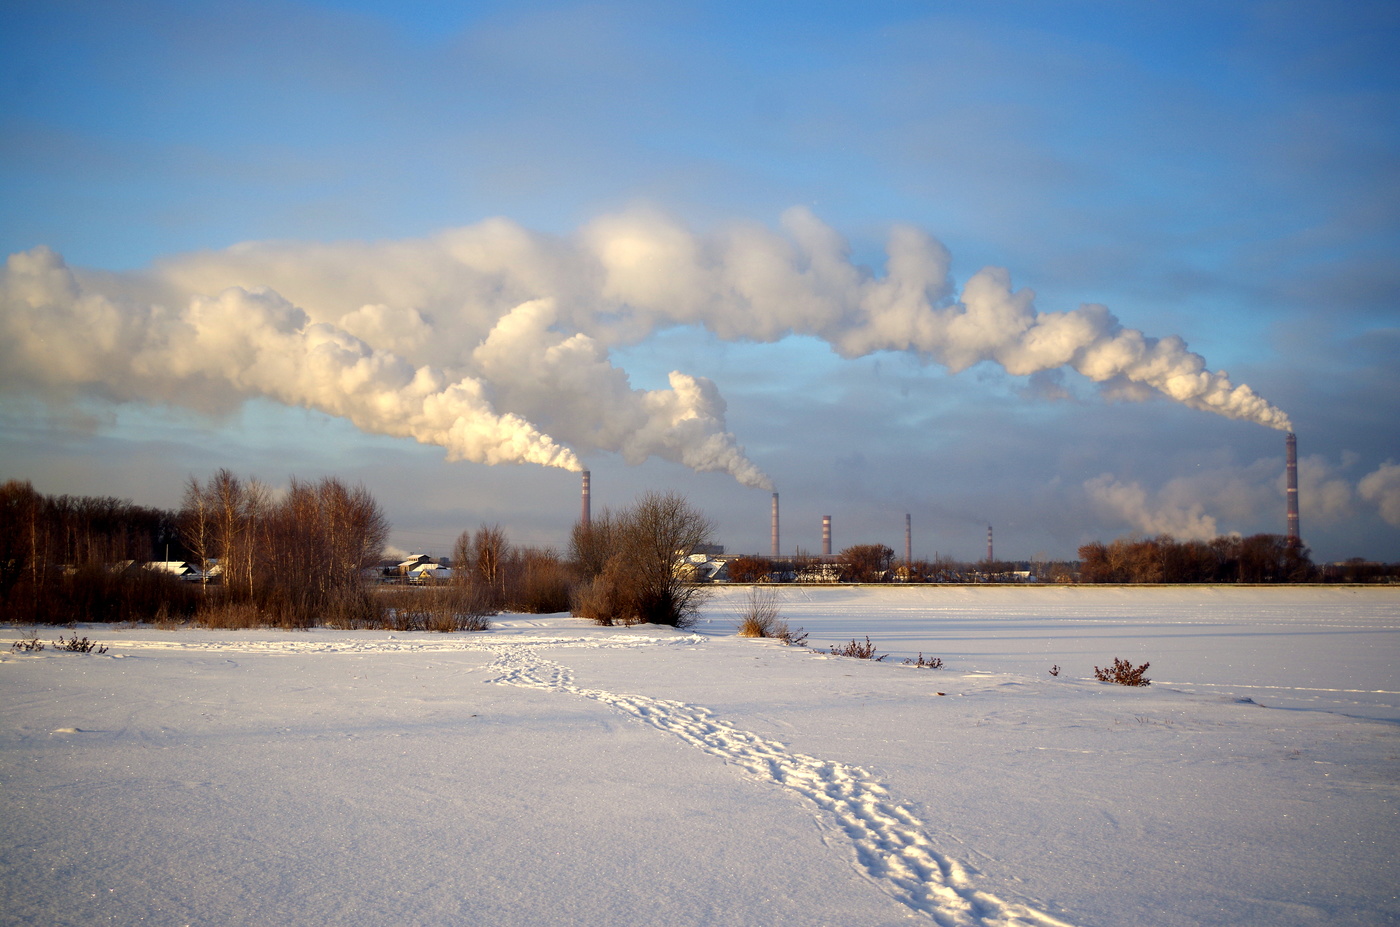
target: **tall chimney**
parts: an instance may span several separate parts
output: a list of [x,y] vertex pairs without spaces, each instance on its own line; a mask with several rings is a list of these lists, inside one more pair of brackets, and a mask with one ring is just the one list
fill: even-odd
[[1301,546],[1298,498],[1297,457],[1296,435],[1290,431],[1286,436],[1287,522],[1287,545],[1294,548]]
[[822,556],[829,559],[832,555],[831,544],[831,515],[824,515],[822,521]]
[[591,514],[590,471],[584,470],[582,474],[581,524],[586,528],[591,525]]
[[987,533],[987,550],[986,559],[989,564],[994,561],[993,552],[993,530],[991,525],[989,525]]
[[771,556],[776,559],[780,556],[779,515],[779,494],[775,491],[772,496],[771,531]]
[[905,561],[906,565],[912,565],[912,531],[911,514],[906,512],[905,521]]

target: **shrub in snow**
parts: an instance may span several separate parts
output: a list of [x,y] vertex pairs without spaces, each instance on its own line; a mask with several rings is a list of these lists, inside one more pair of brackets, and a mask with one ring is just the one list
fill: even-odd
[[863,644],[858,641],[854,640],[841,647],[833,647],[827,652],[833,655],[852,657],[863,659],[871,659],[877,662],[885,660],[888,654],[875,657],[876,648],[867,635]]
[[99,645],[96,641],[92,641],[85,637],[79,639],[75,633],[73,639],[66,639],[61,636],[57,641],[53,642],[55,648],[61,651],[87,653],[96,652],[100,654],[107,651],[106,645]]
[[453,586],[419,588],[408,587],[395,590],[382,598],[386,607],[380,628],[399,631],[428,631],[444,633],[488,630],[490,626],[486,602],[475,587]]
[[755,586],[750,589],[746,602],[737,610],[740,620],[737,632],[738,636],[777,639],[790,646],[805,646],[807,635],[801,628],[793,630],[786,621],[780,617],[778,608],[779,594],[775,588],[764,586]]
[[1120,658],[1115,658],[1111,668],[1105,669],[1095,666],[1095,677],[1100,681],[1114,683],[1127,686],[1145,686],[1150,685],[1150,680],[1144,675],[1151,663],[1146,663],[1134,668],[1131,663]]
[[680,494],[651,492],[642,495],[632,506],[618,513],[609,513],[575,525],[571,543],[571,557],[582,579],[571,607],[574,614],[604,626],[648,623],[685,628],[693,624],[707,591],[690,581],[683,568],[685,555],[710,543],[714,524],[694,508]]
[[924,668],[937,669],[942,668],[944,664],[941,658],[936,657],[924,658],[921,651],[916,660],[905,659],[904,663],[919,668]]
[[31,632],[28,636],[12,643],[12,651],[17,652],[38,652],[45,649],[45,645],[38,639],[37,632]]

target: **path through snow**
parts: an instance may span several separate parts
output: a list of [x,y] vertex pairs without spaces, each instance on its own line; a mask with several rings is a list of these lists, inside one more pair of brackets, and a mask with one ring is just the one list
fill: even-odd
[[483,646],[496,656],[490,668],[498,674],[487,682],[560,692],[595,700],[676,736],[707,753],[738,766],[756,779],[773,782],[796,796],[813,811],[825,831],[835,830],[851,845],[855,869],[900,903],[944,927],[1069,927],[1065,922],[1022,903],[1007,901],[974,887],[971,869],[936,851],[923,831],[921,822],[866,770],[789,751],[783,745],[729,725],[699,705],[576,686],[570,668],[540,655],[540,646],[635,646],[702,642],[697,636],[666,641],[643,637],[627,637],[607,644],[559,639],[526,643],[492,643]]

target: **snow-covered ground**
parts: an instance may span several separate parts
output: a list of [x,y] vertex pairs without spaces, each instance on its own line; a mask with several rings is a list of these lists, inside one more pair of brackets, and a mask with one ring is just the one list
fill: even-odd
[[[43,652],[0,655],[5,723],[0,731],[0,923],[214,925],[995,925],[1368,925],[1400,921],[1400,591],[1382,588],[784,588],[783,615],[811,634],[812,650],[733,637],[741,589],[721,591],[694,634],[659,628],[600,629],[566,616],[504,616],[489,633],[448,635],[315,631],[301,633],[79,628],[109,646],[106,655]],[[1091,671],[1117,657],[1150,664],[1151,687],[1134,689],[1094,682]],[[879,663],[816,654],[813,649],[868,636],[889,659]],[[901,665],[918,652],[946,661],[939,671]]]

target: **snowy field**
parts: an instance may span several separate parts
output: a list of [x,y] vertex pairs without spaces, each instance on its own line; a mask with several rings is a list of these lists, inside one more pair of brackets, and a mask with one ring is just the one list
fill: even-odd
[[[692,634],[662,628],[600,629],[566,616],[503,616],[491,632],[458,635],[79,628],[109,646],[106,655],[42,652],[0,655],[5,723],[0,731],[0,923],[44,925],[751,925],[1260,925],[1400,924],[1400,589],[874,587],[783,589],[782,615],[811,634],[809,650],[733,637],[740,589],[722,591]],[[1095,682],[1091,671],[1117,657],[1150,664],[1151,687],[1135,689]],[[879,663],[816,654],[814,649],[868,636],[889,659]],[[939,671],[901,665],[918,652],[946,661]]]

